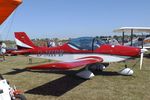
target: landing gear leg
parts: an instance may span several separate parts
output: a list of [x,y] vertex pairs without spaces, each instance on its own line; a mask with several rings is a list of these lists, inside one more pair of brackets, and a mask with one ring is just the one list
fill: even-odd
[[127,67],[126,63],[124,67],[127,68]]
[[128,68],[126,62],[127,61],[124,61],[125,65],[125,66],[123,67]]
[[32,64],[32,58],[29,58],[29,64]]
[[95,63],[97,64],[93,64],[89,66],[89,69],[93,71],[102,71],[107,67],[105,65],[100,63]]

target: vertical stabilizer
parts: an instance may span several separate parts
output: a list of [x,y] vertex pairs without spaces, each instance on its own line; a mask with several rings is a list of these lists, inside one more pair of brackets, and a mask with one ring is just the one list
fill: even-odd
[[26,34],[25,32],[15,32],[15,41],[18,49],[31,49],[36,47]]

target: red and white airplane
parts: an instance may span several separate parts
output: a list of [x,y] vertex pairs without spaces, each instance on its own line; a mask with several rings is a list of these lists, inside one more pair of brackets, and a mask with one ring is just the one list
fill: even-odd
[[[136,57],[145,52],[147,50],[129,46],[113,45],[109,45],[104,43],[100,40],[96,38],[89,37],[85,37],[77,38],[71,40],[67,43],[61,46],[51,47],[41,47],[35,46],[31,40],[29,38],[24,32],[15,32],[15,39],[18,49],[17,51],[14,51],[11,53],[16,54],[28,54],[32,57],[48,59],[51,59],[59,61],[60,62],[51,63],[40,65],[29,67],[29,69],[50,69],[54,68],[59,69],[70,69],[79,67],[83,66],[86,67],[85,70],[78,73],[76,74],[80,77],[87,79],[92,77],[95,75],[89,70],[88,69],[89,67],[94,66],[98,69],[100,69],[102,70],[106,68],[105,63],[116,62],[124,61],[132,57]],[[131,75],[133,74],[133,70],[129,69],[130,68],[126,68],[122,70],[121,74],[127,75]]]

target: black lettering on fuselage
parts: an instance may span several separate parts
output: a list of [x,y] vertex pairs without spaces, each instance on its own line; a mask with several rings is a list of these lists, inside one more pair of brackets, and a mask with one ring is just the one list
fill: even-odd
[[38,51],[37,56],[53,56],[51,57],[56,56],[63,56],[64,52],[63,50],[48,50],[46,51]]

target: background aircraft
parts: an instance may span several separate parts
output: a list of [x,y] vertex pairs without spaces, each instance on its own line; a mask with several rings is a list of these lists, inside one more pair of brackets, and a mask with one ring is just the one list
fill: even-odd
[[[124,61],[132,57],[136,57],[145,52],[147,50],[134,47],[127,46],[113,45],[109,45],[104,43],[100,40],[96,38],[88,37],[83,37],[70,40],[69,42],[62,45],[63,46],[49,47],[51,48],[45,47],[39,47],[34,45],[27,35],[23,32],[16,32],[15,35],[15,39],[18,49],[17,51],[14,51],[11,53],[16,54],[28,54],[32,57],[48,59],[51,59],[59,61],[59,62],[52,63],[40,65],[29,67],[29,69],[54,69],[52,68],[59,69],[70,69],[79,67],[84,66],[85,68],[85,70],[78,73],[77,74],[78,76],[83,78],[88,79],[94,76],[94,75],[88,68],[93,66],[101,70],[105,69],[107,67],[106,64],[108,65],[108,63],[113,62],[117,62]],[[132,75],[133,73],[132,69],[126,68],[123,70],[122,70],[124,75]]]
[[[113,31],[115,32],[122,33],[123,38],[122,39],[122,45],[129,46],[133,46],[137,47],[142,48],[150,49],[150,36],[148,35],[144,37],[143,34],[144,33],[150,33],[150,27],[122,27]],[[131,37],[131,41],[127,43],[124,42],[124,34],[126,33],[130,33],[131,35],[130,39]],[[136,33],[141,33],[141,37],[136,37],[138,38],[133,39],[133,34]]]
[[[143,46],[143,48],[150,49],[150,37],[144,37],[146,38],[142,37],[138,37],[134,39],[133,38],[132,45],[132,46],[142,48],[142,44]],[[130,46],[131,44],[131,42],[127,42],[129,43],[124,43],[125,46]]]

